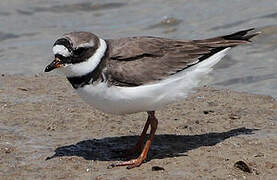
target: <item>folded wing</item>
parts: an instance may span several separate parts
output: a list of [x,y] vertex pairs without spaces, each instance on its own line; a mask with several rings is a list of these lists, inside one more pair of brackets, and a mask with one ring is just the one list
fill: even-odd
[[164,79],[171,75],[175,74],[204,60],[225,48],[232,47],[250,42],[250,39],[259,33],[251,33],[249,32],[255,29],[250,29],[224,36],[201,40],[183,41],[162,38],[150,37],[134,37],[115,40],[107,40],[111,45],[109,49],[107,64],[107,69],[108,79],[112,84],[122,86],[137,86],[153,82]]

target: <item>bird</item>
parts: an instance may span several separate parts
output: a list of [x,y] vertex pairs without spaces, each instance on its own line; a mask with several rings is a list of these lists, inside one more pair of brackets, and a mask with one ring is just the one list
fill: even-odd
[[[92,33],[81,31],[76,31],[65,34],[56,40],[53,46],[54,60],[45,68],[44,72],[49,72],[55,69],[61,70],[77,93],[84,101],[93,107],[105,113],[116,114],[129,114],[141,112],[147,112],[148,116],[142,132],[135,146],[127,152],[132,153],[138,152],[141,154],[133,159],[118,162],[111,165],[110,167],[125,166],[129,169],[140,166],[146,160],[149,149],[154,137],[158,124],[158,120],[155,115],[155,111],[164,106],[179,100],[184,100],[189,94],[194,92],[196,87],[200,86],[214,66],[217,63],[225,56],[230,49],[238,45],[246,44],[251,42],[252,38],[260,33],[253,28],[226,35],[200,40],[183,40],[149,36],[143,36],[119,38],[115,39],[103,39]],[[145,142],[146,135],[150,126],[151,128],[148,138]]]

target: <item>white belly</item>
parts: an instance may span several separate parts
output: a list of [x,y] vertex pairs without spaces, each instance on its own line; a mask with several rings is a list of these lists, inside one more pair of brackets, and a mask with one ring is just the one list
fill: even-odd
[[175,101],[179,98],[185,98],[187,94],[188,90],[184,90],[181,92],[176,92],[175,88],[174,90],[159,84],[149,86],[131,87],[115,87],[117,86],[108,87],[106,83],[101,83],[93,86],[89,85],[84,87],[77,90],[78,93],[87,103],[100,110],[107,113],[118,114],[127,114],[139,112],[152,111],[157,109],[162,106]]
[[192,92],[195,87],[197,87],[205,75],[212,70],[212,66],[216,64],[226,53],[230,48],[228,48],[214,55],[200,63],[188,69],[178,73],[166,79],[161,81],[154,84],[150,84],[136,87],[127,87],[109,86],[105,83],[100,83],[91,85],[87,85],[82,88],[77,89],[78,94],[89,104],[98,109],[102,111],[107,113],[118,114],[125,114],[157,110],[159,108],[167,104],[186,98],[189,93]]

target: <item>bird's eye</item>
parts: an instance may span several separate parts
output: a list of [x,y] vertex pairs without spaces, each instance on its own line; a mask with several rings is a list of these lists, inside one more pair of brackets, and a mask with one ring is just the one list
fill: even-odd
[[71,62],[71,58],[69,57],[65,57],[59,54],[57,54],[56,53],[55,58],[58,58],[62,63],[63,64],[70,64]]
[[74,55],[78,55],[82,54],[85,50],[85,48],[81,47],[79,48],[75,50],[74,50],[73,54],[74,52]]

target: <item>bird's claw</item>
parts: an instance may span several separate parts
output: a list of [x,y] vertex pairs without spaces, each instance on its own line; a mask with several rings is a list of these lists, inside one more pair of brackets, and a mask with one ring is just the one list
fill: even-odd
[[109,169],[120,166],[127,166],[127,169],[131,169],[137,167],[138,167],[143,163],[145,159],[144,159],[140,157],[139,158],[130,160],[128,161],[114,163],[108,166],[107,168]]

